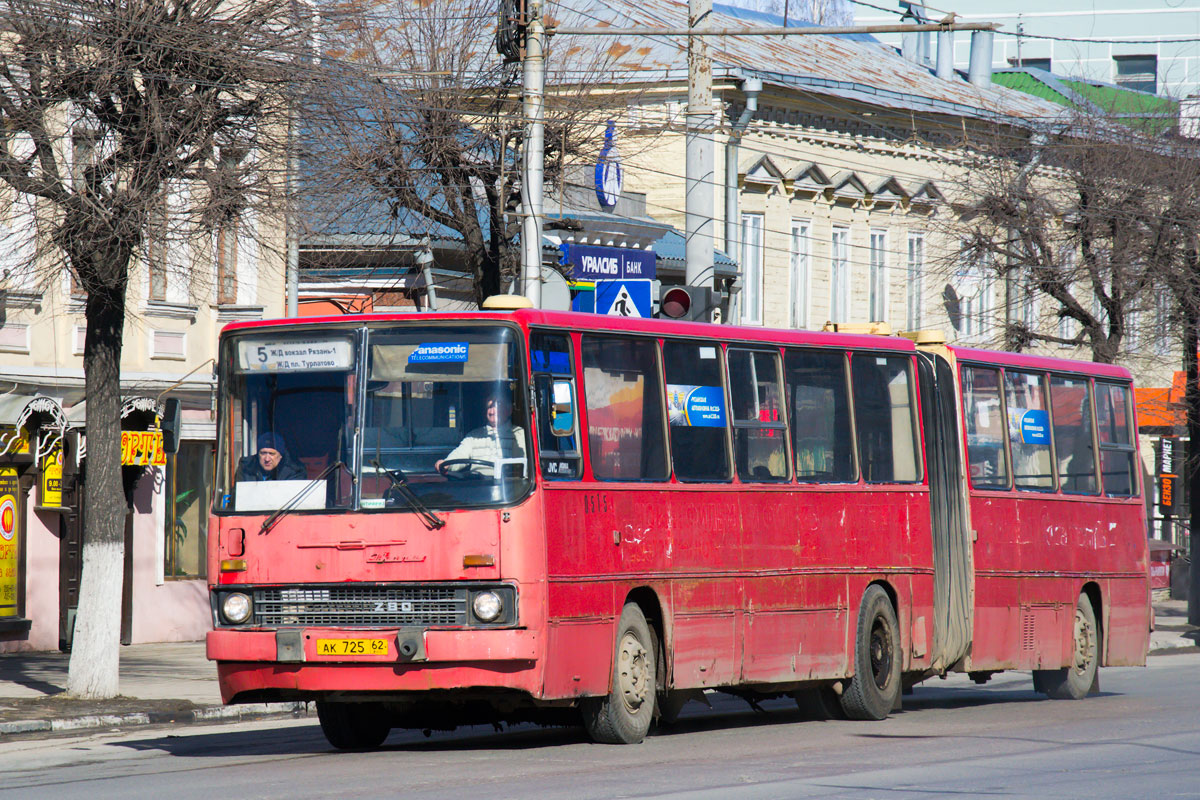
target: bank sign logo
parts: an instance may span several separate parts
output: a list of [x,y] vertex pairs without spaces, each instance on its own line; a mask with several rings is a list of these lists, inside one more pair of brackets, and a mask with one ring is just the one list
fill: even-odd
[[614,207],[620,198],[623,187],[623,174],[621,161],[615,143],[615,122],[609,119],[605,134],[605,142],[595,166],[594,179],[597,198],[603,208],[610,209]]
[[559,246],[562,254],[560,263],[569,268],[568,277],[575,281],[623,280],[653,280],[656,276],[656,254],[651,250],[645,250],[565,243]]

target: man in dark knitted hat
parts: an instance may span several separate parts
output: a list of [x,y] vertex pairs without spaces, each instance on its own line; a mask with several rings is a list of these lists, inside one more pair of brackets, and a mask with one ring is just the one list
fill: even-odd
[[294,480],[301,480],[307,477],[306,472],[302,465],[291,459],[284,440],[279,433],[267,432],[260,435],[257,440],[258,450],[256,454],[243,458],[239,467],[239,480],[246,481]]

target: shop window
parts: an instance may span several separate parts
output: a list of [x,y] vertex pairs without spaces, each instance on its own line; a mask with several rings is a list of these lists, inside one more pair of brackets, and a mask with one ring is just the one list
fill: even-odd
[[209,503],[211,495],[213,460],[212,443],[183,441],[176,455],[168,456],[166,472],[165,544],[165,574],[167,578],[202,578],[206,576],[205,558]]

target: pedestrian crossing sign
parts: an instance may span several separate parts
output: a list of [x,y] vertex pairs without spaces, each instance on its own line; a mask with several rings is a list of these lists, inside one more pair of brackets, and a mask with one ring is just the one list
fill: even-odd
[[597,313],[634,318],[648,318],[652,316],[651,295],[651,281],[632,279],[630,280],[604,280],[596,282],[595,293],[595,305]]

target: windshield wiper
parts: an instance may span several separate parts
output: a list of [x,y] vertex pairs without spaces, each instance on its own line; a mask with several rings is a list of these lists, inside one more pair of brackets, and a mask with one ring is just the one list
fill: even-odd
[[292,511],[299,502],[333,471],[340,466],[348,469],[342,460],[338,460],[329,465],[315,478],[311,481],[286,503],[270,515],[264,522],[260,529],[259,534],[267,534],[283,516]]
[[377,459],[373,459],[371,463],[377,469],[383,472],[391,480],[392,485],[418,515],[428,529],[435,530],[444,527],[446,523],[424,504],[411,488],[403,475],[385,466]]

